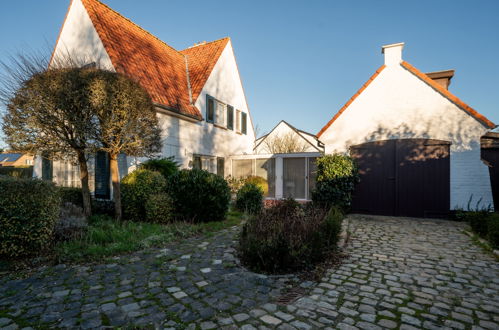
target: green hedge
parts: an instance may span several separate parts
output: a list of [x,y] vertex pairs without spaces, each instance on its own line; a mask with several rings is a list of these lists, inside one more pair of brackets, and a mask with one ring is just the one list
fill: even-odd
[[167,180],[171,176],[179,171],[179,165],[175,162],[173,156],[168,158],[150,159],[141,164],[139,168],[154,171],[161,173]]
[[228,211],[230,200],[230,189],[226,181],[221,177],[203,170],[195,169],[190,170],[182,170],[172,176],[168,183],[168,194],[172,197],[175,208],[175,218],[182,220],[194,222],[204,222],[224,220]]
[[52,243],[54,228],[59,216],[60,196],[57,189],[53,183],[35,179],[26,179],[0,178],[0,256],[8,258],[15,258],[38,254],[46,249]]
[[458,211],[456,214],[456,218],[463,221],[468,222],[473,232],[485,239],[487,239],[493,248],[499,248],[499,213],[493,213],[486,210],[478,210],[474,211]]
[[152,195],[164,192],[166,185],[166,179],[158,172],[145,169],[137,169],[124,177],[121,182],[121,192],[123,215],[125,219],[136,221],[146,221],[146,203],[151,195]]
[[61,199],[61,204],[63,205],[67,203],[70,203],[83,208],[83,202],[82,189],[77,187],[58,187],[59,192]]
[[245,265],[254,270],[272,273],[282,273],[299,269],[308,268],[319,262],[324,261],[329,254],[335,250],[339,237],[343,215],[339,208],[324,209],[315,207],[311,204],[305,206],[301,206],[293,200],[285,200],[285,201],[265,210],[249,219],[242,229],[239,242],[239,248],[241,259]]
[[355,186],[359,179],[358,174],[358,170],[353,159],[346,155],[336,154],[327,155],[317,158],[317,172],[316,187],[312,194],[312,200],[317,204],[326,207],[334,205],[340,207],[344,210],[348,210],[351,205],[352,196]]
[[237,192],[235,206],[239,211],[246,212],[250,214],[254,214],[258,213],[262,210],[263,206],[263,193],[262,188],[254,184],[250,183],[247,183]]
[[16,178],[26,178],[28,179],[33,177],[33,168],[32,166],[28,167],[1,167],[0,165],[0,176],[8,176]]

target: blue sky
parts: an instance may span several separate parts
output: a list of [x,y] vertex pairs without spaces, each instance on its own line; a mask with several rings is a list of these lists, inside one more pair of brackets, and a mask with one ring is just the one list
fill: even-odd
[[[222,1],[103,0],[110,6],[177,49],[182,49],[202,40],[210,41],[226,36],[231,36],[253,119],[261,134],[270,130],[279,120],[284,119],[301,129],[316,133],[361,86],[383,62],[381,45],[405,41],[404,59],[424,72],[452,69],[457,70],[449,90],[494,122],[499,124],[499,1],[432,0],[402,1]],[[70,0],[19,0],[2,2],[0,9],[0,61],[7,55],[26,48],[38,50],[54,45]]]

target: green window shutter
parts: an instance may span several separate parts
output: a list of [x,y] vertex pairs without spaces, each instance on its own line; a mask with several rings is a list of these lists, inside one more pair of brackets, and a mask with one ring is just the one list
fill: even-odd
[[42,178],[43,180],[52,181],[53,177],[53,164],[51,160],[42,156]]
[[110,199],[110,170],[109,157],[107,153],[100,151],[98,151],[95,156],[95,188],[94,193],[96,198],[106,199]]
[[235,129],[234,128],[234,109],[232,106],[228,105],[227,108],[227,128],[231,130]]
[[214,108],[215,104],[214,103],[214,99],[208,95],[205,97],[207,98],[206,102],[207,102],[206,121],[209,122],[214,122],[214,113],[215,109]]
[[241,113],[242,117],[241,122],[242,120],[241,127],[241,131],[243,134],[247,134],[247,114],[244,112]]

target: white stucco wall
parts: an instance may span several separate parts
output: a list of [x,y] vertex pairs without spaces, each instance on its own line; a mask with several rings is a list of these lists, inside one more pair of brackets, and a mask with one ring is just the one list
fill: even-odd
[[303,136],[299,134],[288,125],[285,122],[281,121],[268,135],[255,141],[256,147],[254,151],[257,154],[266,154],[270,153],[267,146],[266,141],[270,142],[276,137],[282,137],[288,134],[292,134],[293,138],[295,138],[301,144],[307,148],[300,152],[318,152],[318,149],[313,146],[317,144],[317,141],[312,137],[304,134]]
[[471,196],[475,202],[481,198],[483,206],[493,205],[488,169],[480,160],[480,137],[488,131],[481,123],[408,71],[397,62],[389,60],[385,68],[320,137],[326,146],[326,153],[345,152],[350,146],[377,140],[405,138],[427,138],[444,140],[451,142],[450,169],[451,201],[450,209],[465,208]]
[[50,65],[58,65],[58,58],[63,62],[69,57],[77,63],[82,65],[94,62],[100,67],[110,70],[115,70],[98,34],[94,27],[90,18],[81,0],[73,0],[69,9],[54,51],[53,59]]
[[[247,113],[247,135],[239,134],[232,130],[223,129],[205,121],[193,122],[160,113],[158,115],[163,134],[163,149],[162,154],[167,157],[172,155],[184,167],[188,167],[194,154],[222,157],[238,154],[252,153],[253,144],[255,138],[252,120],[248,108],[233,51],[230,40],[213,69],[195,104],[206,119],[206,98],[207,94],[225,103],[233,106],[235,110],[240,110]],[[229,164],[226,160],[226,169]]]

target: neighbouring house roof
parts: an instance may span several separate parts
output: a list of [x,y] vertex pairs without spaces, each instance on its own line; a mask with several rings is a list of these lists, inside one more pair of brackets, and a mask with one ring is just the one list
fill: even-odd
[[[461,109],[465,111],[481,123],[488,128],[494,128],[496,125],[481,114],[472,108],[427,75],[420,71],[410,64],[402,60],[401,66],[422,80]],[[370,78],[348,101],[335,115],[318,133],[316,137],[320,137],[332,124],[369,85],[381,72],[386,67],[383,64]]]
[[182,51],[178,51],[98,0],[81,0],[107,52],[116,71],[124,74],[137,80],[149,93],[153,102],[175,112],[198,119],[203,119],[200,111],[194,104],[223,50],[230,39],[226,38],[187,49]]
[[[263,142],[266,138],[272,134],[272,133],[279,125],[284,124],[288,126],[290,128],[306,141],[309,144],[319,152],[323,152],[324,150],[324,146],[321,141],[319,141],[318,137],[314,134],[301,130],[295,127],[287,122],[283,120],[281,120],[270,132],[258,138],[255,142],[255,147],[252,149],[256,150]],[[308,139],[303,135],[308,135],[316,141],[316,144],[311,143],[309,139]]]
[[23,154],[21,153],[0,153],[0,163],[7,162],[14,162],[18,160],[19,158],[23,156]]

